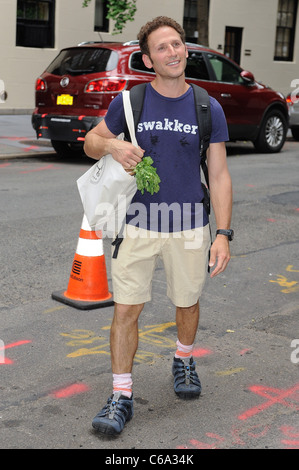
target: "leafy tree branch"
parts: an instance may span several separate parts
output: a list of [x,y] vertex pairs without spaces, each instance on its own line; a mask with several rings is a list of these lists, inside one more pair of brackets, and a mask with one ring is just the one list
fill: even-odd
[[[127,21],[133,21],[135,13],[137,9],[136,4],[136,0],[108,0],[107,3],[108,11],[107,18],[115,21],[114,28],[112,34],[117,34],[122,33],[124,27]],[[92,0],[83,0],[82,7],[88,7],[91,1]]]

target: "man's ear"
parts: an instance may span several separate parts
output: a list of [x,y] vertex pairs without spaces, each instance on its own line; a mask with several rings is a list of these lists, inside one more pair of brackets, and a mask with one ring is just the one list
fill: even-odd
[[142,57],[144,63],[147,68],[151,69],[153,66],[152,62],[149,56],[145,54],[143,54]]

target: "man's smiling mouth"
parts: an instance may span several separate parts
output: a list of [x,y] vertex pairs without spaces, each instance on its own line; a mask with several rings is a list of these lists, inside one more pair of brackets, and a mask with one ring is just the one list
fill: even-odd
[[179,60],[175,60],[175,61],[170,62],[166,65],[171,66],[177,65],[181,62]]

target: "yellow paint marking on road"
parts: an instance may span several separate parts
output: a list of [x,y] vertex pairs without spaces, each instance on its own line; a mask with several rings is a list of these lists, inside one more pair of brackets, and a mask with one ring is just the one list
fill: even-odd
[[66,308],[65,306],[59,306],[52,308],[48,309],[43,312],[45,314],[50,313]]
[[[60,335],[68,339],[67,346],[75,347],[84,346],[68,354],[67,357],[74,358],[97,354],[101,354],[110,355],[110,343],[106,337],[96,335],[96,333],[90,330],[86,330],[76,329],[69,333],[60,333]],[[151,325],[146,326],[138,331],[140,343],[142,342],[156,346],[175,349],[176,344],[173,340],[158,333],[162,333],[167,329],[175,325],[175,322],[167,322],[167,323]],[[160,356],[155,353],[138,349],[137,353],[135,357],[135,361],[140,362],[153,362],[153,359]],[[90,348],[84,347],[96,342],[102,343]],[[111,326],[105,326],[100,329],[103,330],[109,330]]]
[[286,267],[286,271],[290,272],[294,272],[299,273],[299,270],[298,269],[294,269],[294,266],[293,265],[289,265]]
[[232,375],[236,373],[238,373],[246,369],[242,367],[238,368],[230,369],[228,370],[215,372],[216,375],[219,376],[227,376]]

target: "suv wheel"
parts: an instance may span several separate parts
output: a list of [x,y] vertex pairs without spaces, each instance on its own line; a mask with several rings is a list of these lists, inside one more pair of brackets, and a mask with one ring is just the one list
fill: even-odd
[[277,110],[273,110],[268,112],[264,119],[257,140],[253,143],[257,151],[267,153],[272,153],[279,152],[284,144],[286,139],[287,127],[287,123],[286,119],[281,111]]
[[84,155],[83,146],[82,144],[72,143],[61,141],[51,140],[52,147],[53,147],[56,152],[60,157],[64,157],[68,158],[73,157],[78,157]]

